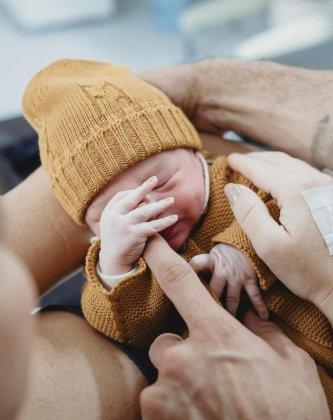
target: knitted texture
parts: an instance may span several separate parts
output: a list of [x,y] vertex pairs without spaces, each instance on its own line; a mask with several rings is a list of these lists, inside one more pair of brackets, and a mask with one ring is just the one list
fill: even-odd
[[[203,253],[208,253],[217,242],[225,243],[235,246],[249,258],[259,278],[264,300],[270,311],[275,314],[277,322],[295,344],[307,351],[314,359],[319,367],[319,372],[332,413],[333,411],[333,332],[330,323],[314,305],[295,296],[280,282],[256,254],[248,238],[235,220],[228,201],[223,192],[224,186],[230,182],[247,186],[257,193],[266,204],[272,216],[278,221],[280,213],[275,201],[267,194],[253,186],[248,180],[228,167],[226,157],[218,157],[209,169],[211,182],[209,207],[207,211],[187,242],[187,249],[181,256],[188,261],[194,256]],[[162,292],[154,276],[141,258],[139,262],[140,268],[137,273],[123,279],[110,291],[105,291],[96,274],[96,263],[98,259],[99,243],[95,243],[91,248],[86,260],[86,273],[88,281],[82,295],[82,308],[86,318],[91,325],[103,333],[121,342],[147,349],[156,337],[163,332],[174,332],[186,337],[188,333],[185,324],[176,313],[172,305]]]
[[[155,278],[142,258],[139,261],[140,270],[117,283],[111,291],[104,289],[97,276],[96,267],[100,242],[96,241],[91,247],[87,256],[85,269],[88,282],[84,290],[82,298],[82,309],[87,320],[94,328],[119,341],[144,349],[149,347],[154,339],[160,334],[167,331],[177,332],[183,334],[183,326],[176,325],[176,317],[170,315],[172,308],[170,302],[162,292]],[[210,175],[210,197],[208,210],[199,222],[191,236],[187,241],[187,249],[181,256],[188,261],[195,255],[209,252],[220,234],[226,236],[220,236],[221,241],[234,242],[236,246],[246,253],[256,268],[261,280],[261,284],[272,284],[276,279],[265,264],[257,257],[250,242],[235,220],[228,201],[223,192],[223,186],[230,182],[245,185],[256,191],[264,201],[270,200],[270,196],[254,187],[252,183],[228,167],[226,157],[219,157],[209,169]]]
[[52,190],[68,214],[79,224],[84,224],[84,214],[90,202],[100,189],[118,174],[142,159],[164,150],[182,147],[201,149],[201,142],[195,129],[179,108],[173,105],[167,97],[157,89],[134,77],[127,67],[89,61],[64,59],[55,62],[35,75],[25,91],[22,104],[25,116],[38,133],[41,161],[49,177]]

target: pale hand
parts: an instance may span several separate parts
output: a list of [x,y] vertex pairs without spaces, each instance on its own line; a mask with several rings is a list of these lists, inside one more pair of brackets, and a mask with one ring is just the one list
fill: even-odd
[[134,190],[122,191],[118,193],[109,201],[102,214],[100,222],[100,226],[101,248],[99,256],[99,264],[102,273],[106,275],[118,275],[127,273],[133,269],[133,265],[138,259],[142,253],[148,237],[167,228],[177,222],[177,215],[173,215],[165,217],[157,218],[161,214],[174,203],[173,197],[169,197],[162,200],[144,205],[144,201],[148,194],[153,190],[157,183],[157,177],[155,176],[147,180],[140,186]]
[[262,298],[258,284],[257,276],[250,262],[244,254],[234,247],[229,245],[220,243],[214,246],[211,250],[209,254],[203,254],[193,257],[189,263],[193,269],[198,274],[201,272],[210,272],[212,275],[209,285],[216,294],[219,299],[225,287],[227,287],[226,300],[226,309],[235,317],[239,304],[242,289],[244,288],[248,295],[251,302],[258,313],[263,319],[268,319],[268,310]]

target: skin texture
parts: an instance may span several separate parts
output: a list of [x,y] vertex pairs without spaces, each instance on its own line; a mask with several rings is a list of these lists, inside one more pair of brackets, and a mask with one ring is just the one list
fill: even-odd
[[43,168],[39,168],[27,179],[1,198],[1,215],[6,222],[6,228],[3,232],[3,241],[5,245],[20,257],[31,273],[36,283],[39,295],[44,293],[56,284],[60,280],[69,275],[82,266],[89,244],[91,233],[88,228],[84,228],[76,225],[63,209],[51,191],[46,174]]
[[33,319],[29,316],[36,294],[36,290],[31,275],[21,261],[15,255],[0,244],[0,354],[0,406],[1,418],[8,420],[14,419],[20,407],[25,392],[27,387],[28,369],[31,353],[32,338],[34,333],[34,324]]
[[139,77],[164,91],[174,103],[181,107],[197,128],[202,131],[222,133],[231,130],[250,137],[271,147],[307,161],[318,167],[333,167],[333,124],[331,87],[333,83],[333,71],[317,71],[284,66],[268,62],[252,62],[221,58],[214,58],[193,64],[148,70],[139,73]]
[[141,406],[144,420],[166,419],[181,420],[235,420],[256,420],[330,419],[330,414],[314,362],[307,353],[295,346],[273,323],[261,319],[250,312],[246,313],[243,326],[214,301],[189,265],[178,255],[174,253],[160,236],[156,235],[148,242],[144,255],[149,266],[154,272],[161,287],[174,304],[189,327],[190,337],[183,341],[180,337],[170,334],[164,334],[157,338],[150,350],[150,358],[159,371],[159,377],[155,384],[145,389],[141,395]]
[[90,327],[88,323],[75,315],[63,312],[53,312],[40,315],[37,325],[37,334],[33,349],[33,355],[28,389],[18,420],[27,420],[46,419],[50,420],[69,419],[80,419],[84,420],[99,419],[136,420],[140,419],[139,394],[148,385],[142,374],[126,354],[109,342],[100,334]]

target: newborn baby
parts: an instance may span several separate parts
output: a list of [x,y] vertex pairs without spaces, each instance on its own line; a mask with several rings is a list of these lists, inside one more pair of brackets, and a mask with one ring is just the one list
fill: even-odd
[[[202,155],[192,149],[179,148],[165,151],[151,156],[127,169],[118,175],[99,192],[88,208],[85,219],[91,230],[99,234],[101,239],[101,247],[97,271],[104,286],[110,289],[123,277],[134,273],[133,268],[142,253],[148,237],[158,231],[175,251],[180,251],[193,230],[198,223],[207,205],[209,197],[209,175],[207,165]],[[209,285],[219,299],[227,283],[226,308],[235,316],[236,314],[242,288],[244,288],[257,311],[264,318],[268,318],[268,312],[260,293],[256,274],[249,260],[238,250],[232,246],[220,243],[212,247],[209,254],[203,254],[193,257],[189,263],[196,272],[211,272],[212,277]]]
[[[50,180],[52,190],[70,216],[79,224],[88,224],[92,231],[100,237],[89,249],[86,259],[85,272],[88,280],[83,291],[81,305],[85,318],[96,329],[120,343],[146,349],[159,334],[170,330],[185,335],[186,329],[141,256],[148,237],[159,231],[167,242],[187,260],[197,273],[211,272],[210,290],[217,303],[226,285],[226,308],[236,316],[241,291],[243,287],[260,315],[266,319],[269,314],[259,291],[257,275],[263,290],[276,279],[256,254],[250,242],[236,221],[223,190],[227,183],[243,184],[253,189],[269,206],[270,196],[257,189],[246,179],[228,167],[227,158],[223,156],[208,164],[200,153],[202,146],[197,132],[185,115],[162,92],[134,77],[127,67],[79,60],[59,60],[37,74],[29,84],[23,99],[25,115],[38,131],[41,160]],[[278,210],[273,202],[272,207],[277,215]]]

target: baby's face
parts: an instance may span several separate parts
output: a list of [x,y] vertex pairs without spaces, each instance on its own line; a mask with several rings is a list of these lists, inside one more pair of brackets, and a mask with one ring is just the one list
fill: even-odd
[[155,188],[146,199],[147,202],[155,202],[171,196],[175,198],[174,204],[156,218],[163,217],[174,214],[178,215],[177,223],[164,231],[160,233],[174,250],[180,249],[188,237],[192,229],[199,219],[203,209],[205,192],[204,187],[204,179],[202,163],[197,155],[192,149],[178,148],[179,149],[168,150],[149,157],[127,169],[112,180],[98,193],[91,203],[86,213],[85,220],[87,225],[99,236],[99,222],[103,211],[107,204],[117,192],[136,188],[153,175],[157,176],[158,182]]

